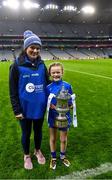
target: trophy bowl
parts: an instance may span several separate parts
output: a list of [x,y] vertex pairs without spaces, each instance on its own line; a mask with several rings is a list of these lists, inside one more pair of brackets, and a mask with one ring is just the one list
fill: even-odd
[[66,114],[69,110],[68,101],[71,97],[71,94],[68,93],[68,90],[65,90],[63,85],[60,91],[56,97],[57,101],[56,108],[57,113],[58,111],[58,116],[56,116],[55,122],[54,126],[58,128],[67,128],[68,124],[68,122]]

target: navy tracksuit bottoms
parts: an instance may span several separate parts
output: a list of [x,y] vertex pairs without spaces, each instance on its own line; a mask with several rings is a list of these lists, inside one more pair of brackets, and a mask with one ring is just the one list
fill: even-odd
[[34,141],[35,149],[38,150],[40,149],[42,138],[42,127],[44,118],[36,120],[26,119],[20,120],[20,123],[22,131],[22,135],[21,140],[23,148],[24,154],[28,155],[29,154],[30,146],[30,138],[32,129],[32,125],[33,125],[34,137]]

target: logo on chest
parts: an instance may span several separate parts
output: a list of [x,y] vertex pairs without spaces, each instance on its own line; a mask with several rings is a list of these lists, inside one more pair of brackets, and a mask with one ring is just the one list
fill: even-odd
[[32,83],[28,83],[25,88],[28,93],[31,93],[35,91],[36,93],[43,92],[43,88],[44,90],[43,85],[44,84],[35,85]]
[[26,86],[26,91],[30,93],[32,93],[35,89],[35,85],[32,83],[28,83]]

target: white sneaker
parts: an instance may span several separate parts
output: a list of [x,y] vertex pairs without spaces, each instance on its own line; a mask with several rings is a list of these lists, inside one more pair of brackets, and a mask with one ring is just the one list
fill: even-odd
[[24,168],[28,170],[34,169],[33,168],[33,166],[30,155],[24,155]]

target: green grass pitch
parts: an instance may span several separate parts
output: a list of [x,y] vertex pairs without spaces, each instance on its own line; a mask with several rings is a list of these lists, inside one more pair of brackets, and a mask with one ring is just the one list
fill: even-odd
[[[81,171],[85,169],[95,168],[101,164],[109,162],[112,162],[112,60],[66,60],[64,61],[60,60],[61,63],[63,63],[65,69],[63,79],[64,80],[72,84],[73,90],[77,97],[76,100],[77,106],[78,128],[71,127],[68,133],[68,139],[67,156],[71,163],[71,166],[68,168],[64,167],[58,159],[57,164],[57,169],[53,171],[49,169],[50,154],[49,145],[49,131],[46,120],[44,121],[43,132],[42,150],[45,156],[47,161],[45,165],[38,165],[35,158],[33,156],[34,145],[33,142],[33,132],[31,138],[31,151],[34,167],[31,171],[24,170],[23,165],[23,156],[21,144],[21,130],[18,122],[15,118],[12,111],[10,103],[8,87],[8,78],[10,62],[1,62],[0,65],[0,179],[50,179],[72,173],[74,171]],[[98,176],[103,179],[112,178],[112,172]],[[59,139],[57,145],[57,155],[59,158]],[[55,61],[46,61],[47,68],[50,63]]]

